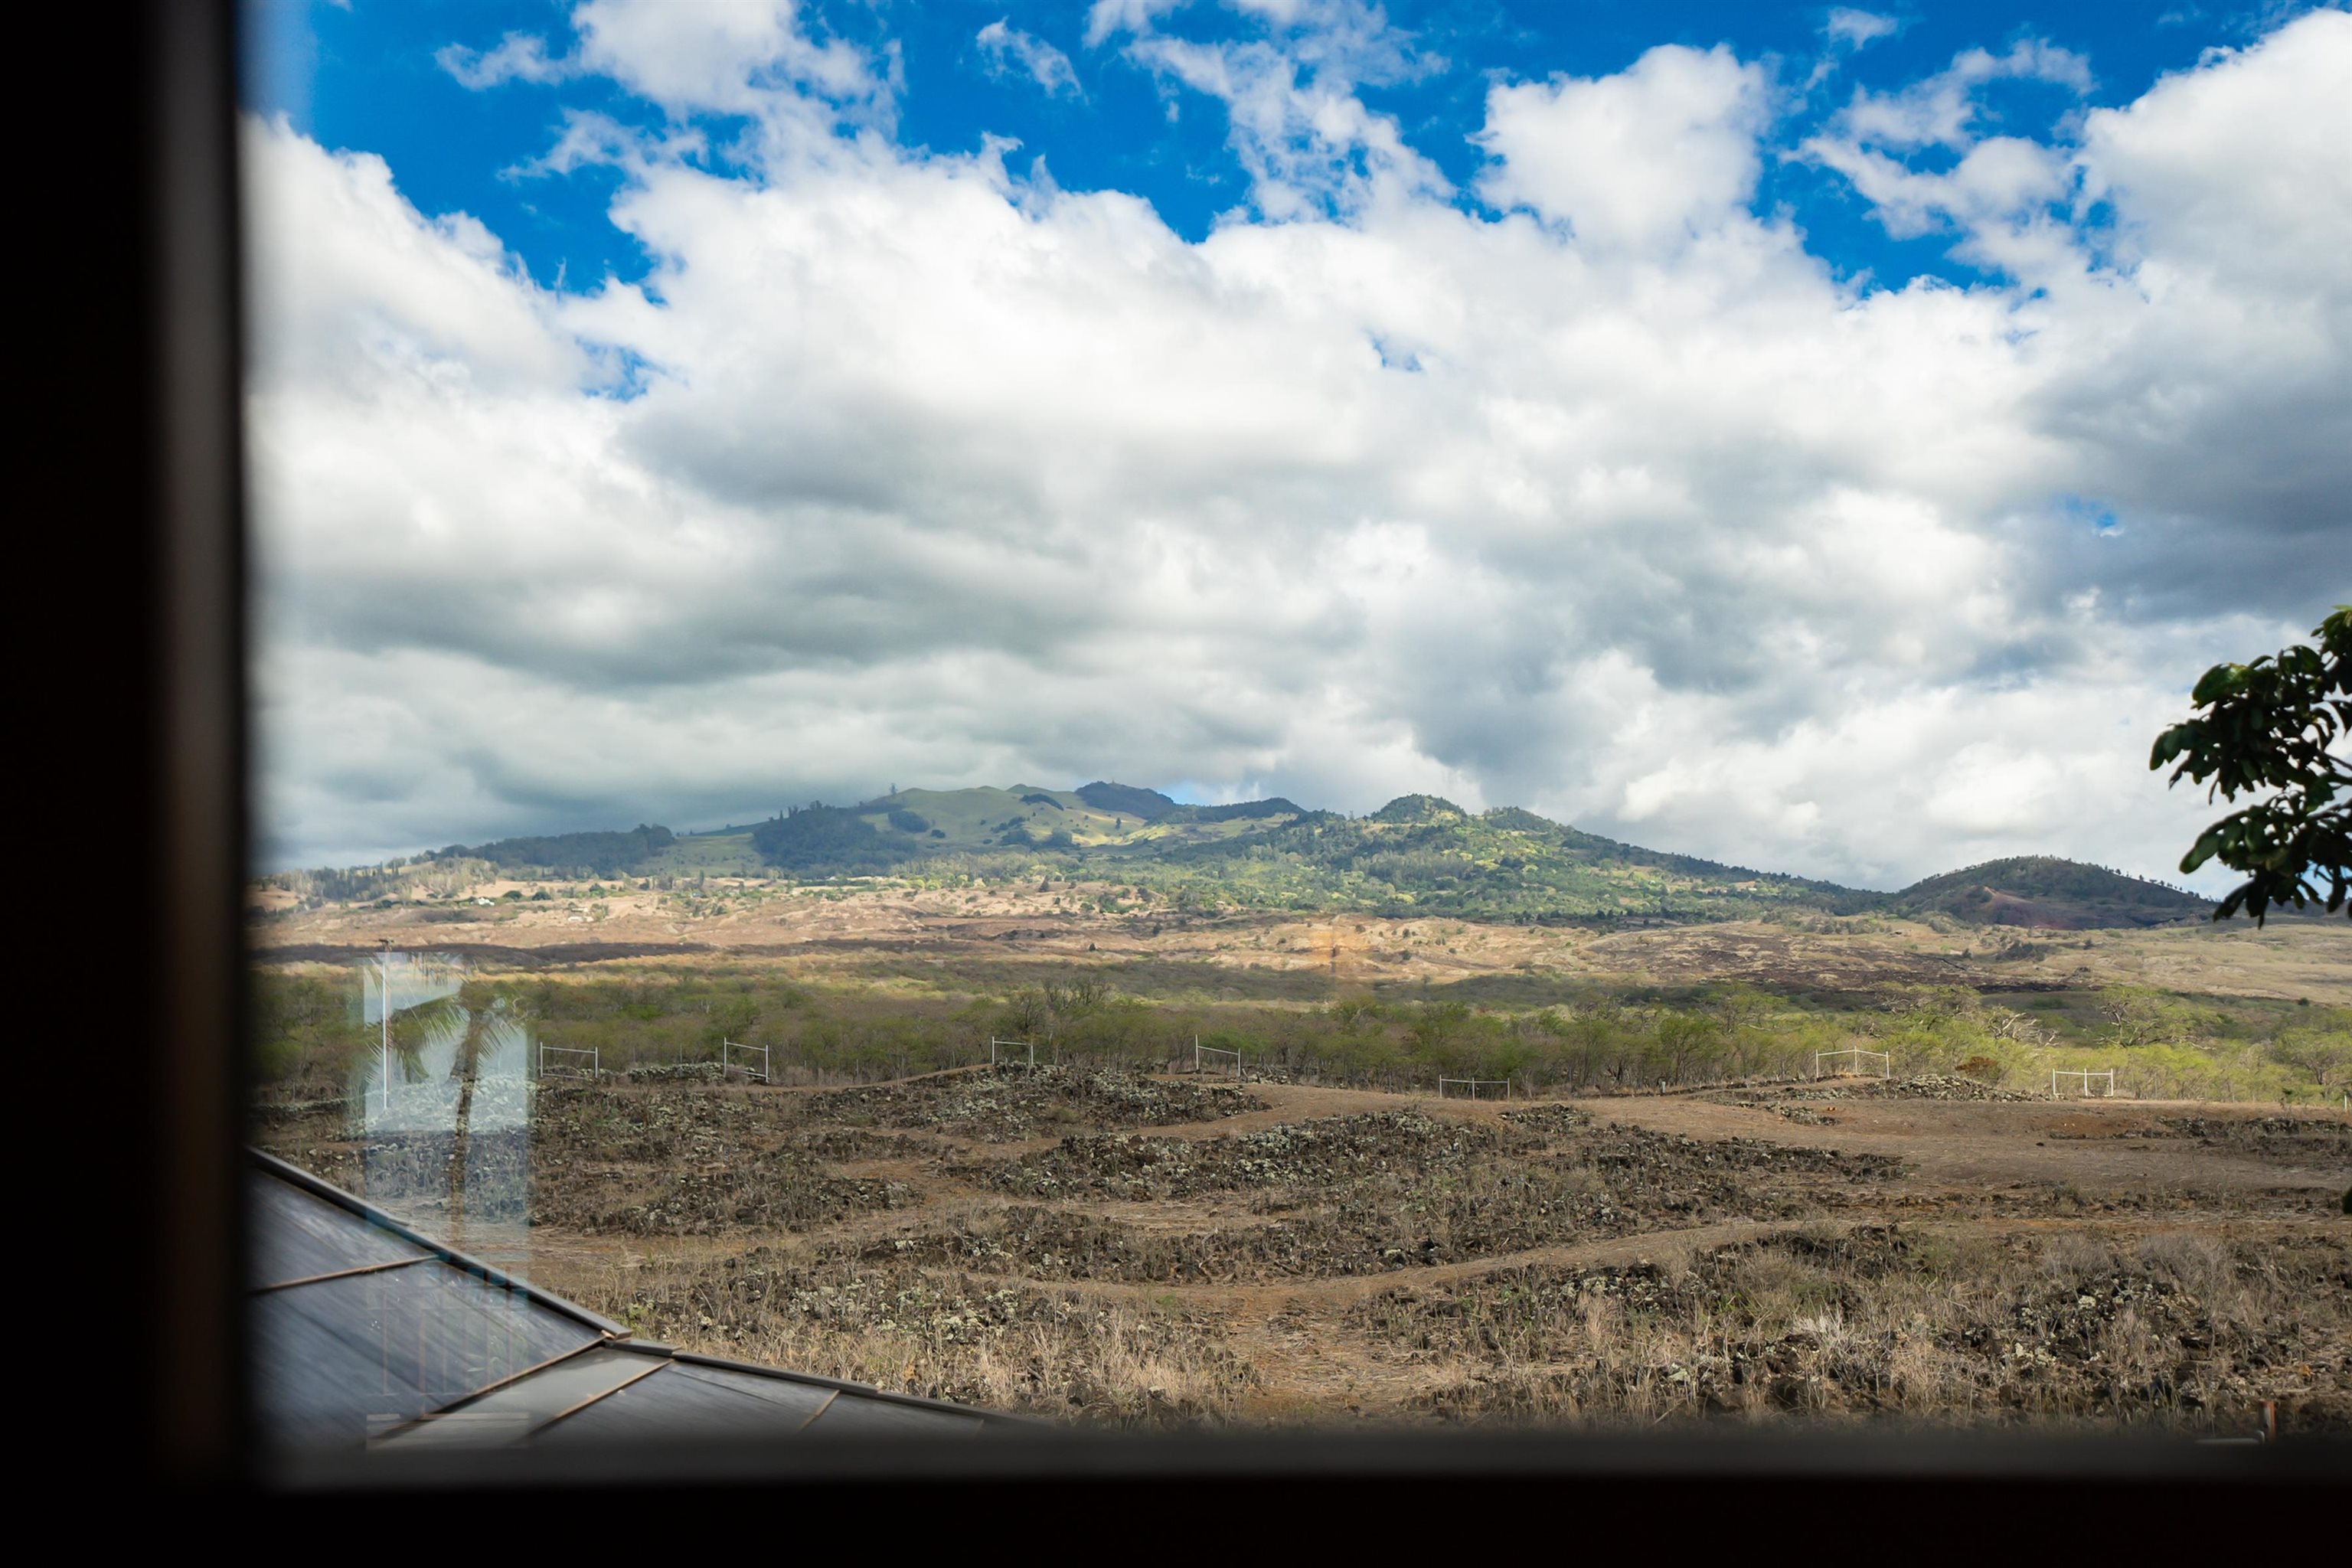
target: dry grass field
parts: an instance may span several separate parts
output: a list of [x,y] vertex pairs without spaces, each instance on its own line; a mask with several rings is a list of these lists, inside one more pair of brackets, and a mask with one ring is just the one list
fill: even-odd
[[[2352,1003],[2352,931],[2344,921],[2052,932],[1828,916],[1620,931],[1181,909],[1111,886],[814,889],[712,879],[692,893],[493,884],[443,902],[256,914],[257,963],[331,999],[376,942],[453,954],[553,1032],[587,1029],[570,996],[596,989],[607,1062],[640,1068],[592,1087],[543,1080],[528,1090],[527,1127],[457,1149],[449,1134],[370,1135],[338,1100],[333,1020],[315,1025],[259,1136],[272,1149],[656,1338],[691,1348],[1039,1415],[1124,1426],[1461,1422],[1853,1421],[2143,1426],[2202,1435],[2248,1432],[2269,1400],[2284,1430],[2352,1431],[2352,1118],[2311,1104],[2048,1100],[2021,1094],[2047,1067],[2127,1061],[2118,995],[2254,1016],[2271,1031]],[[1843,1044],[1894,999],[1934,990],[1969,1000],[1969,1029],[2066,1024],[2056,1055],[1989,1076],[1735,1082],[1651,1092],[1475,1102],[1381,1091],[1309,1069],[1234,1085],[1160,1073],[1166,1030],[1319,1018],[1325,1047],[1353,998],[1391,997],[1384,1026],[1400,1044],[1445,1005],[1498,1009],[1495,1049],[1533,1009],[1731,982],[1801,1009],[1775,1025]],[[908,1076],[842,1043],[920,1014],[970,1061],[1013,991],[1093,972],[1130,989],[1142,1033],[1132,1051],[1030,1072],[969,1068]],[[791,1068],[792,1088],[738,1081],[628,1045],[657,1027],[692,1058],[688,1017],[765,996],[767,1037],[845,1066]]]
[[[528,1141],[469,1163],[478,1190],[499,1160],[528,1206],[527,1272],[551,1288],[674,1344],[1034,1414],[1126,1426],[1368,1422],[1895,1421],[2149,1426],[2190,1433],[2244,1432],[2269,1399],[2284,1431],[2352,1431],[2352,1220],[2338,1206],[2352,1169],[2352,1121],[2340,1114],[2198,1104],[2039,1101],[1954,1079],[1768,1085],[1580,1100],[1474,1102],[1292,1084],[985,1067],[857,1088],[777,1089],[698,1073],[533,1090]],[[467,1243],[465,1215],[448,1211],[447,1140],[357,1136],[325,1107],[264,1131],[276,1152]]]
[[506,893],[541,890],[543,883],[488,883],[442,905],[337,906],[262,918],[250,931],[258,956],[268,962],[344,961],[374,952],[380,940],[531,967],[656,959],[670,963],[754,959],[814,977],[866,973],[880,957],[941,963],[975,958],[1029,964],[1186,963],[1286,973],[1348,988],[1512,976],[1682,984],[1730,980],[1781,988],[1855,992],[1892,984],[1951,984],[2001,991],[2137,984],[2183,992],[2352,1005],[2352,921],[2302,920],[2096,931],[2045,931],[1869,918],[1804,917],[1601,932],[1583,928],[1235,910],[1202,914],[1111,884],[996,885],[979,889],[881,886],[832,890],[729,879],[696,895],[622,889],[536,901],[507,901]]

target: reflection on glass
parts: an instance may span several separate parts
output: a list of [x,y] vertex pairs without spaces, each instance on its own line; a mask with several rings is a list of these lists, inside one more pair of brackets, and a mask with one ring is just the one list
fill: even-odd
[[442,955],[386,952],[360,968],[362,1021],[373,1030],[375,1045],[353,1058],[347,1102],[352,1134],[362,1144],[363,1191],[370,1201],[420,1229],[505,1270],[520,1273],[527,1263],[531,1041],[528,1025],[508,999],[467,985],[464,961]]

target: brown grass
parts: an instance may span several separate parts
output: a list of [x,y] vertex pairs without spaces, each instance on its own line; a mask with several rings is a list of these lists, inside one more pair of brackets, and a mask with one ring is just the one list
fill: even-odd
[[1222,1326],[1209,1315],[943,1275],[899,1264],[879,1266],[846,1259],[803,1263],[763,1247],[717,1265],[665,1261],[608,1270],[588,1283],[588,1299],[654,1338],[704,1351],[998,1409],[1120,1426],[1169,1426],[1229,1420],[1241,1395],[1259,1380],[1225,1345]]
[[1438,1414],[1591,1424],[1711,1415],[1751,1421],[1888,1415],[1934,1422],[2050,1420],[2203,1430],[2251,1428],[2257,1400],[2276,1397],[2286,1430],[2352,1430],[2352,1243],[2335,1237],[2227,1243],[2179,1232],[2121,1246],[2091,1232],[1955,1234],[1910,1226],[1872,1226],[1840,1233],[1798,1230],[1705,1254],[1685,1268],[1518,1268],[1432,1291],[1399,1288],[1359,1307],[1353,1321],[1379,1343],[1444,1369],[1418,1402]]
[[[2336,1215],[2343,1120],[2195,1108],[1843,1100],[1810,1125],[1714,1096],[1473,1107],[1326,1088],[1260,1085],[1237,1131],[1225,1098],[1199,1100],[1207,1121],[1166,1121],[1191,1086],[1136,1082],[991,1090],[968,1074],[866,1090],[781,1091],[692,1079],[534,1092],[530,1138],[476,1143],[464,1212],[492,1216],[499,1175],[531,1212],[531,1277],[654,1337],[691,1348],[992,1406],[1122,1426],[1344,1419],[1610,1424],[1653,1421],[2031,1423],[2242,1432],[2257,1400],[2276,1399],[2285,1430],[2352,1431],[2352,1237]],[[324,1110],[263,1129],[278,1152],[428,1224],[459,1163],[447,1134],[371,1139]]]

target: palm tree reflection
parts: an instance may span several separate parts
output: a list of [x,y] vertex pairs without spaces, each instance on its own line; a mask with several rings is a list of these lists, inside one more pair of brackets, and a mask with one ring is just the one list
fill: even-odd
[[525,1259],[528,1222],[530,1033],[528,1021],[510,1002],[467,980],[463,962],[443,956],[393,954],[388,964],[363,966],[363,1019],[380,1026],[390,990],[390,1051],[370,1047],[355,1060],[349,1099],[363,1150],[365,1196],[409,1224],[501,1268],[518,1271]]

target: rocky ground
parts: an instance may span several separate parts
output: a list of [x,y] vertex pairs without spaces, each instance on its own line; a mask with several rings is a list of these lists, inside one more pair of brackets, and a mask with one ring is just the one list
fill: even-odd
[[1901,1079],[1845,1077],[1815,1081],[1739,1088],[1711,1092],[1706,1097],[1719,1103],[1774,1107],[1796,1104],[1878,1100],[1906,1100],[2018,1103],[2041,1098],[1961,1075],[1923,1074]]
[[918,1127],[990,1142],[1006,1142],[1105,1130],[1206,1122],[1266,1108],[1265,1103],[1240,1088],[1175,1081],[1123,1072],[1011,1069],[844,1089],[825,1098],[824,1113],[828,1119],[895,1127]]
[[545,1284],[674,1344],[1005,1407],[1125,1426],[1324,1421],[1899,1420],[2150,1425],[2196,1433],[2249,1430],[2259,1401],[2274,1400],[2284,1431],[2352,1429],[2352,1219],[2339,1206],[2352,1167],[2352,1122],[2336,1114],[2119,1101],[2051,1103],[1990,1091],[1968,1079],[1857,1080],[1568,1102],[1471,1102],[1280,1084],[1231,1088],[1119,1074],[970,1070],[849,1089],[781,1089],[690,1072],[593,1088],[542,1086],[506,1131],[369,1136],[336,1104],[282,1114],[260,1130],[267,1147],[467,1244],[467,1224],[528,1215],[527,1271]]

